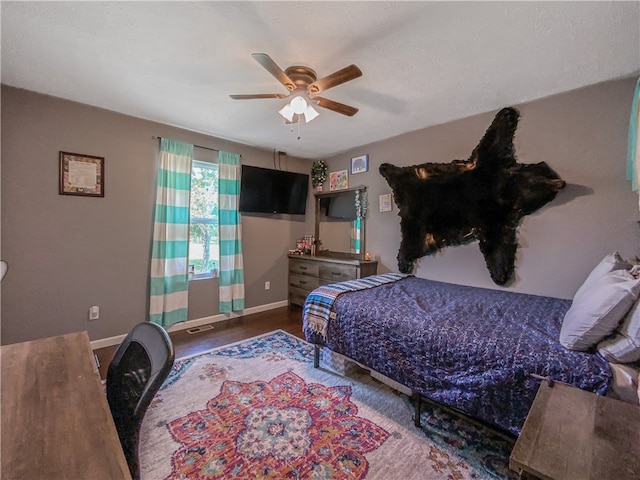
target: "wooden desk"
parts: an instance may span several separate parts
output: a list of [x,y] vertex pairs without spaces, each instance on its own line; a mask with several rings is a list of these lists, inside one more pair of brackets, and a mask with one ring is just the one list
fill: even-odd
[[540,387],[532,407],[510,457],[510,468],[519,472],[526,472],[540,478],[559,480],[636,480],[640,478],[640,406],[597,395],[557,382],[551,387],[544,381]]
[[87,332],[71,334],[15,344],[1,347],[1,479],[131,479],[94,359]]

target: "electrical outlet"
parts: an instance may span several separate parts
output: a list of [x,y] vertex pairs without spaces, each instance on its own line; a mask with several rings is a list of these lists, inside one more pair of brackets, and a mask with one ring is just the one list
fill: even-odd
[[265,284],[265,290],[269,290],[270,288],[270,281],[266,281]]
[[99,318],[99,306],[91,306],[89,312],[89,319],[91,320],[95,320]]

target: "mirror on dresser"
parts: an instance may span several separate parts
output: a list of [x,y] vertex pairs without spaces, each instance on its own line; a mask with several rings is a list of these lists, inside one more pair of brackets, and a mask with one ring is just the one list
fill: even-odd
[[338,282],[363,278],[377,273],[377,261],[365,259],[365,225],[367,198],[365,186],[359,186],[354,188],[315,193],[316,202],[315,223],[315,237],[317,241],[315,255],[289,254],[288,300],[290,305],[303,306],[309,293],[318,287]]
[[317,241],[316,255],[340,258],[363,259],[365,255],[365,239],[366,187],[361,185],[356,187],[326,192],[315,192],[316,203],[315,207],[315,237]]

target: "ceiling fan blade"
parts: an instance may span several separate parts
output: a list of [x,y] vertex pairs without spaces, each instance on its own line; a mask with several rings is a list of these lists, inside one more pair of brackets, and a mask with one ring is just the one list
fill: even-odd
[[294,90],[296,87],[295,83],[291,80],[285,72],[273,61],[270,56],[264,53],[252,53],[252,57],[290,91]]
[[315,97],[312,101],[318,105],[318,106],[332,110],[336,112],[344,115],[351,116],[355,115],[358,111],[358,109],[338,102],[321,97]]
[[229,95],[232,99],[236,100],[257,99],[278,99],[285,98],[289,95],[283,94],[237,94],[235,95]]
[[318,80],[312,83],[308,87],[308,92],[311,97],[328,89],[362,76],[362,72],[357,66],[352,64],[340,70]]

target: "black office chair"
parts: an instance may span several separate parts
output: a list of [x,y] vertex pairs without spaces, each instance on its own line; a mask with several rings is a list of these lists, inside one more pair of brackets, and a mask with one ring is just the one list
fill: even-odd
[[174,362],[174,350],[169,335],[161,326],[147,321],[135,326],[125,338],[117,350],[108,368],[106,384],[107,388],[107,398],[131,474],[134,479],[139,479],[138,445],[140,429],[144,415],[151,401],[168,375]]

